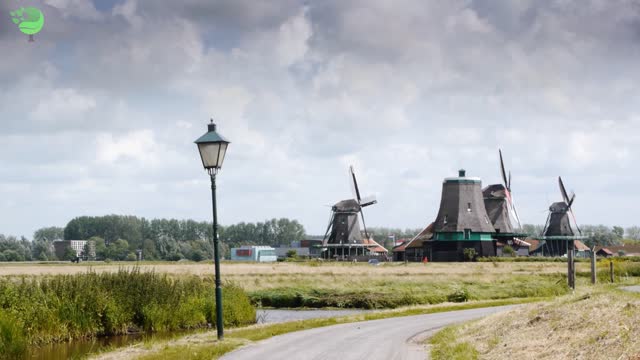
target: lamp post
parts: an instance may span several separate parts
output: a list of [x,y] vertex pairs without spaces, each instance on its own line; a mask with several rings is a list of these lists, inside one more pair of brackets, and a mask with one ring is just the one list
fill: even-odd
[[214,250],[215,272],[215,289],[216,311],[216,320],[217,336],[220,341],[224,338],[223,322],[222,299],[222,293],[220,275],[220,267],[219,244],[217,233],[218,226],[217,221],[216,188],[216,177],[217,173],[221,168],[229,142],[216,132],[216,126],[211,119],[211,123],[208,126],[208,132],[203,135],[195,141],[198,147],[202,162],[204,167],[210,175],[212,195],[213,221],[213,234]]

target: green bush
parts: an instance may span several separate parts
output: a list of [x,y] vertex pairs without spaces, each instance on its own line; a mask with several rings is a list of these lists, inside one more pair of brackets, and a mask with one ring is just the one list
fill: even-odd
[[477,253],[475,249],[471,248],[466,248],[464,249],[463,250],[464,260],[467,261],[474,261],[477,256]]
[[514,257],[516,256],[516,253],[514,249],[509,245],[505,245],[503,248],[503,253],[505,256]]
[[[137,268],[130,270],[122,269],[115,273],[98,273],[91,272],[84,274],[49,276],[41,278],[22,278],[10,280],[0,280],[0,315],[10,313],[16,319],[8,322],[0,316],[0,336],[4,336],[7,324],[18,324],[28,344],[36,344],[80,338],[107,335],[124,334],[133,329],[141,329],[147,331],[168,331],[203,327],[210,323],[215,325],[214,312],[215,305],[213,279],[194,276],[183,276],[175,278],[152,272],[142,272]],[[229,327],[255,323],[255,309],[242,289],[229,282],[223,289],[223,302],[225,313],[225,322]],[[18,337],[0,338],[3,343],[0,348],[11,346]],[[9,334],[21,334],[13,329]]]
[[470,298],[469,292],[464,288],[460,288],[455,290],[447,296],[447,301],[452,302],[467,302]]

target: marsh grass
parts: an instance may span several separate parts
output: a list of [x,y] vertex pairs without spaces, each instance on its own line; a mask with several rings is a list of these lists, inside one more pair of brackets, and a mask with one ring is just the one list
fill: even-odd
[[[7,349],[20,349],[22,340],[28,344],[37,344],[98,336],[116,335],[142,331],[155,332],[197,328],[215,324],[215,310],[213,279],[194,276],[168,277],[168,275],[142,271],[138,268],[101,273],[89,272],[84,274],[0,279],[0,347]],[[242,289],[231,283],[227,283],[223,290],[225,326],[237,326],[255,323],[255,309]]]

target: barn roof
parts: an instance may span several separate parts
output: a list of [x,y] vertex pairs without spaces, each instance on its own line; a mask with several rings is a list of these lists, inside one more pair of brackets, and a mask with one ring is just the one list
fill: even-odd
[[[606,246],[606,250],[607,248],[612,254],[613,255],[617,254],[620,251],[624,251],[626,255],[635,254],[640,254],[640,245],[617,245],[615,246]],[[597,251],[598,251],[604,248],[602,247],[596,247]]]
[[406,247],[408,243],[409,242],[405,242],[401,244],[394,247],[393,247],[392,251],[395,252],[401,252],[405,251]]
[[388,250],[375,241],[373,238],[368,238],[370,239],[363,239],[364,244],[371,245],[375,245],[375,247],[369,247],[369,250],[375,252],[380,253],[385,252],[383,253],[388,253]]
[[614,253],[607,248],[601,248],[596,251],[597,252],[601,252],[601,251],[608,255],[613,255]]
[[591,249],[579,240],[574,240],[574,245],[576,250],[581,251],[590,251]]
[[393,252],[401,252],[406,250],[406,248],[419,248],[423,246],[424,241],[431,239],[433,235],[434,223],[431,223],[415,236],[410,240],[398,246],[394,247]]

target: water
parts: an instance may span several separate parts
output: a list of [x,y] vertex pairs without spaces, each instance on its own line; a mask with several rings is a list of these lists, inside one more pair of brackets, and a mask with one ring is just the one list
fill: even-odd
[[78,339],[70,342],[54,343],[36,347],[29,349],[28,353],[25,359],[30,360],[62,360],[82,358],[89,354],[108,349],[113,349],[130,345],[152,339],[159,339],[157,340],[169,339],[205,330],[198,330],[150,334],[146,333],[141,333],[85,339]]
[[347,309],[345,310],[288,310],[271,309],[267,310],[257,310],[257,322],[262,324],[275,323],[320,318],[325,318],[343,316],[358,314],[372,311],[370,310]]
[[[84,357],[91,353],[127,346],[147,340],[152,339],[163,340],[191,334],[198,331],[208,331],[205,329],[199,330],[165,333],[161,333],[147,334],[143,333],[126,335],[105,337],[90,339],[81,339],[70,342],[50,344],[30,349],[25,359],[30,360],[64,360]],[[371,311],[354,309],[342,310],[290,310],[268,309],[268,310],[257,310],[257,322],[263,324],[276,323],[317,318],[324,318],[351,315]]]

